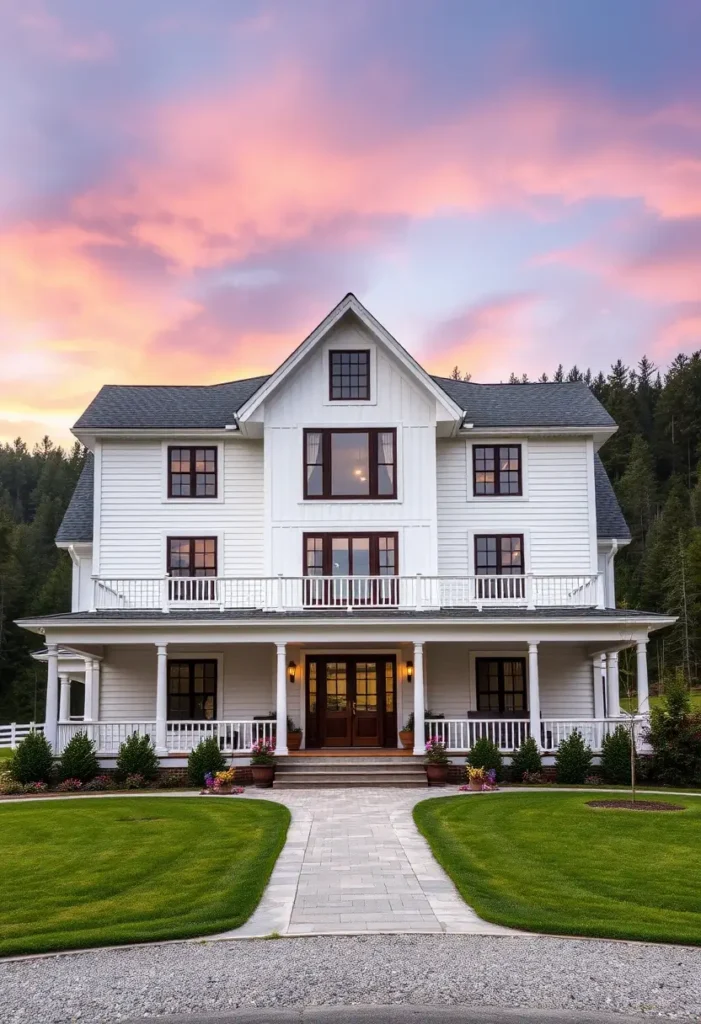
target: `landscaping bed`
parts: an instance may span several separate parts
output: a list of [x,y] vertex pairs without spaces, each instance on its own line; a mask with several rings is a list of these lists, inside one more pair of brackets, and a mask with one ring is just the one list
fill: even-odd
[[120,797],[103,800],[61,800],[32,804],[28,801],[0,804],[0,832],[3,837],[3,868],[0,874],[0,955],[45,952],[85,947],[178,938],[210,934],[241,926],[256,908],[286,837],[291,814],[284,806],[266,801],[199,800],[142,796],[137,800]]
[[683,803],[685,814],[605,813],[589,806],[591,793],[533,791],[438,798],[419,803],[414,810],[415,823],[468,904],[487,921],[534,932],[701,944],[701,801],[692,797]]

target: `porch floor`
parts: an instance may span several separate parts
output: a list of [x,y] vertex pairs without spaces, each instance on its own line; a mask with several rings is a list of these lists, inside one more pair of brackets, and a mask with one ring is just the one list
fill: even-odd
[[341,757],[345,758],[354,757],[409,757],[413,757],[412,750],[376,747],[362,747],[353,746],[349,747],[328,747],[291,751],[286,755],[290,758],[312,758],[319,757],[324,758]]

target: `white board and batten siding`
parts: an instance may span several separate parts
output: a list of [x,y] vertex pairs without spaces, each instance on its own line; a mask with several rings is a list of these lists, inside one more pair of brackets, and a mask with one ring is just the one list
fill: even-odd
[[[541,574],[563,575],[596,572],[596,546],[590,510],[595,495],[590,495],[591,477],[589,463],[593,458],[591,443],[585,438],[537,437],[511,439],[522,446],[523,468],[523,496],[479,497],[473,495],[472,444],[479,443],[461,439],[437,441],[438,541],[438,572],[445,575],[469,575],[474,573],[474,534],[524,534],[525,570]],[[485,439],[480,444],[509,444],[508,438]]]
[[[264,424],[266,460],[267,574],[301,575],[304,532],[396,531],[399,535],[399,570],[401,574],[436,573],[436,400],[359,326],[341,323],[266,403]],[[304,501],[304,429],[344,428],[397,428],[397,500]],[[343,348],[370,349],[371,369],[371,400],[366,402],[329,401],[329,350]]]
[[[264,513],[262,441],[234,439],[216,443],[219,450],[219,499],[181,500],[167,498],[167,444],[158,441],[140,442],[104,442],[101,449],[99,566],[93,570],[104,578],[163,576],[166,570],[166,537],[171,536],[216,536],[218,540],[218,574],[232,576],[258,576],[263,574]],[[202,445],[206,442],[181,440],[181,444]]]

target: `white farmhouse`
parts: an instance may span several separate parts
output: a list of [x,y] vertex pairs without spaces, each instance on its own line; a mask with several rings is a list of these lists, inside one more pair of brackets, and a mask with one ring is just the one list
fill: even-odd
[[[585,384],[480,385],[430,376],[350,293],[272,375],[211,386],[104,386],[72,430],[91,452],[56,540],[73,558],[72,611],[21,622],[45,636],[49,675],[45,732],[58,752],[77,729],[89,729],[107,766],[128,734],[149,733],[165,766],[179,766],[202,737],[216,736],[223,751],[245,759],[253,741],[276,734],[278,755],[288,755],[287,717],[302,730],[302,751],[397,752],[400,731],[413,713],[415,754],[422,754],[426,735],[442,735],[453,754],[465,754],[479,736],[490,736],[507,754],[530,732],[547,756],[576,727],[596,750],[619,714],[618,654],[625,647],[637,648],[638,709],[648,710],[646,648],[649,632],[672,621],[655,614],[615,608],[614,556],[631,537],[597,452],[617,427]],[[84,684],[84,714],[79,722],[69,718],[71,683]]]

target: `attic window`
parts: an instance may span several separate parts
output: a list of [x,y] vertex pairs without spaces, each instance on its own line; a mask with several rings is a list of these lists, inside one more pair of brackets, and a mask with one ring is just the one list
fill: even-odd
[[329,352],[330,400],[370,400],[370,381],[369,377],[370,359],[370,354],[368,350],[341,350]]

